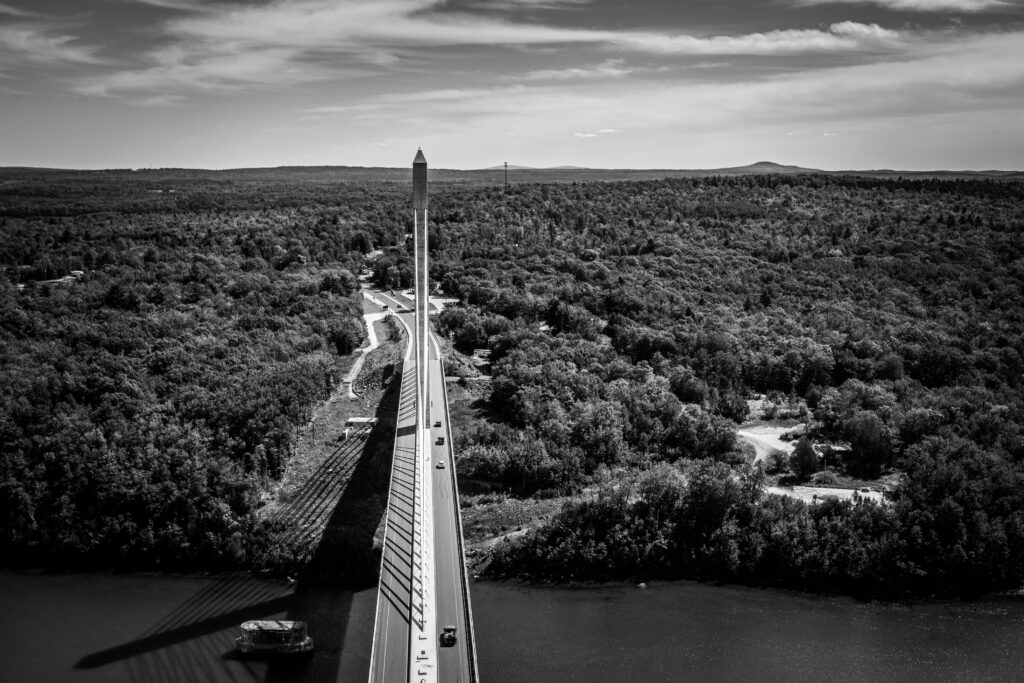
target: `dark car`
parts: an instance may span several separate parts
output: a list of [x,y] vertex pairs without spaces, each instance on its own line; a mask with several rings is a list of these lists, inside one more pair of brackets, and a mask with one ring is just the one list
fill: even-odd
[[442,422],[439,420],[434,422],[434,427],[440,427],[442,426]]
[[443,436],[439,436],[436,440],[436,444],[438,445],[442,445],[445,443],[445,439]]
[[457,631],[455,626],[444,626],[439,638],[441,647],[453,647],[457,642]]

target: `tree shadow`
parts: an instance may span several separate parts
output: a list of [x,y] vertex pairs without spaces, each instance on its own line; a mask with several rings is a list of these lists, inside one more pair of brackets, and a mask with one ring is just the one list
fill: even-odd
[[[336,681],[339,677],[364,679],[369,669],[370,637],[358,647],[366,654],[348,661],[365,662],[359,671],[342,672],[342,647],[346,640],[354,591],[376,587],[381,558],[380,549],[375,543],[375,535],[386,509],[401,381],[390,381],[376,412],[377,421],[367,438],[364,450],[339,501],[328,519],[318,546],[311,559],[300,571],[294,602],[288,610],[289,618],[305,620],[317,643],[312,657],[302,662],[278,658],[270,661],[266,682],[271,683],[289,683],[293,681]],[[394,375],[400,380],[400,368]]]
[[[356,590],[376,585],[380,561],[380,550],[374,545],[374,537],[386,510],[400,385],[400,381],[390,381],[375,414],[377,421],[366,440],[364,451],[355,466],[347,485],[326,523],[321,540],[311,558],[300,571],[299,584],[301,588],[323,583],[335,585],[341,582]],[[400,378],[400,368],[395,374]]]

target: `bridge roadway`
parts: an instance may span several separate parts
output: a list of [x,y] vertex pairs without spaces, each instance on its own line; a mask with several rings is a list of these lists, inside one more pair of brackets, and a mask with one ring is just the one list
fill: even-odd
[[[412,523],[414,518],[413,477],[416,431],[416,390],[415,355],[407,348],[403,369],[391,486],[387,516],[370,675],[370,682],[408,681],[411,604],[417,590],[414,581]],[[431,333],[428,358],[430,421],[430,442],[426,447],[430,454],[434,528],[435,594],[436,635],[448,625],[457,627],[458,642],[456,647],[437,647],[436,680],[445,683],[477,681],[477,674],[468,591],[465,574],[457,492],[443,370],[437,339]],[[370,299],[390,305],[409,331],[413,329],[412,301],[401,295],[391,296],[374,290]],[[436,466],[441,460],[446,464],[442,469]],[[437,444],[438,437],[444,437],[444,444]]]

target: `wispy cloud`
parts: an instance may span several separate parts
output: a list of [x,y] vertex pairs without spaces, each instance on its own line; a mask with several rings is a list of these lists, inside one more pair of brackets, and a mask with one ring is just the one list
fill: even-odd
[[605,135],[615,134],[623,132],[619,129],[609,128],[603,128],[593,132],[578,132],[574,133],[574,137],[585,138],[593,138]]
[[[83,93],[115,95],[166,89],[208,91],[221,87],[236,88],[247,82],[258,85],[306,82],[365,73],[365,67],[403,67],[403,58],[418,51],[436,48],[549,46],[586,45],[599,50],[627,51],[657,55],[794,55],[807,53],[894,50],[902,41],[902,33],[871,24],[840,22],[823,29],[782,30],[751,34],[700,36],[666,33],[563,28],[461,12],[445,12],[442,0],[352,0],[342,3],[331,0],[278,0],[262,5],[205,5],[203,10],[167,20],[162,27],[164,46],[142,56],[142,67],[95,77],[77,88]],[[622,77],[631,72],[615,58],[592,69],[544,69],[526,73],[524,80],[559,80]],[[178,9],[194,7],[190,0],[137,0]],[[525,3],[532,7],[567,3]]]
[[[185,93],[197,91],[218,92],[286,85],[325,78],[327,74],[323,67],[312,65],[298,66],[298,54],[294,49],[284,48],[266,49],[233,55],[212,51],[201,53],[190,50],[182,50],[180,46],[173,46],[154,51],[150,56],[153,65],[143,69],[125,70],[83,79],[74,87],[77,92],[87,95],[108,97],[128,94],[137,102],[152,102],[152,93],[171,89],[179,102]],[[331,70],[332,75],[341,75],[341,70]]]
[[0,3],[0,14],[5,14],[16,17],[25,18],[42,16],[39,14],[7,5],[3,3]]
[[632,132],[729,130],[736,126],[778,126],[786,132],[794,120],[819,125],[898,118],[919,121],[938,112],[948,114],[1020,109],[1019,93],[1024,87],[1024,32],[1005,32],[920,45],[916,54],[879,62],[788,73],[767,78],[757,77],[729,82],[633,82],[628,97],[621,97],[619,81],[585,82],[569,90],[554,83],[532,86],[437,90],[370,97],[357,104],[317,108],[321,114],[343,115],[346,121],[371,120],[382,125],[401,126],[409,116],[409,102],[415,102],[420,124],[432,130],[484,131],[522,129],[533,135],[548,134],[592,139],[616,129],[601,125],[603,121],[629,121]]
[[624,66],[624,60],[618,59],[609,59],[598,65],[587,68],[574,67],[570,68],[537,70],[521,74],[510,75],[507,78],[519,81],[544,81],[579,80],[621,78],[636,73],[638,69]]
[[684,55],[779,55],[821,52],[844,52],[885,47],[893,48],[899,45],[902,36],[900,32],[883,28],[876,24],[865,24],[848,21],[833,24],[826,29],[792,29],[732,36],[726,35],[703,37],[649,33],[622,33],[609,38],[610,42],[626,48],[656,53]]
[[801,5],[848,4],[870,4],[894,10],[919,11],[946,11],[979,12],[995,8],[1008,7],[1014,4],[1011,0],[797,0],[796,4]]
[[185,11],[192,11],[211,10],[212,6],[208,3],[204,4],[202,0],[121,0],[125,2],[148,5],[150,6]]
[[[703,148],[707,167],[724,166],[730,152],[774,159],[780,150],[811,149],[834,160],[871,157],[962,160],[1008,159],[1017,166],[1024,148],[1024,0],[772,0],[771,11],[736,12],[742,3],[632,3],[603,0],[14,0],[0,0],[0,148],[8,159],[37,163],[123,164],[129,161],[220,165],[355,162],[368,165],[407,161],[408,146],[443,150],[452,164],[475,168],[488,154],[540,165],[692,164]],[[189,106],[191,111],[145,111],[122,105]],[[150,146],[163,149],[162,156],[134,150]],[[106,98],[101,105],[70,93]],[[167,133],[153,139],[155,125]],[[130,144],[148,135],[146,146]]]
[[474,9],[513,11],[519,11],[525,9],[560,10],[571,9],[578,9],[593,2],[593,0],[480,0],[472,5]]
[[37,64],[98,64],[103,62],[97,55],[97,49],[92,46],[82,45],[75,36],[58,33],[55,29],[39,24],[21,24],[0,27],[0,54],[6,55],[9,60]]

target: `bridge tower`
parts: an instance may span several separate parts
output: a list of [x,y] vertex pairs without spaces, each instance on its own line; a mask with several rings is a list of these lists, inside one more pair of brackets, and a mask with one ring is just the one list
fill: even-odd
[[416,308],[415,313],[417,368],[418,385],[423,391],[418,397],[418,422],[422,421],[424,427],[429,427],[429,406],[424,399],[429,396],[427,364],[429,323],[428,312],[429,295],[428,288],[429,277],[427,260],[428,256],[427,245],[427,163],[421,149],[418,150],[413,163],[414,242],[415,250],[415,284]]
[[416,355],[416,435],[414,488],[415,520],[413,529],[414,583],[412,613],[410,628],[410,661],[409,680],[421,683],[436,683],[438,664],[435,598],[435,568],[433,522],[434,511],[431,480],[430,403],[428,362],[429,340],[429,289],[427,221],[427,163],[421,149],[418,149],[413,165],[414,247],[415,255],[415,336],[414,351]]

